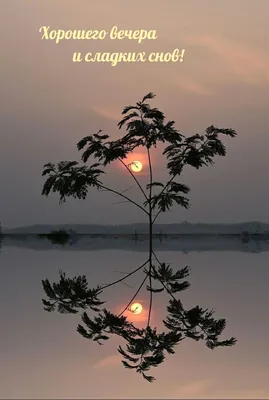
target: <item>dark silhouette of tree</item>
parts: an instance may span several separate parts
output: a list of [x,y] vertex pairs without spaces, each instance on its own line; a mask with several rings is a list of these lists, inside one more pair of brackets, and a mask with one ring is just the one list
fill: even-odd
[[47,234],[43,234],[39,235],[41,238],[45,238],[51,242],[53,244],[58,244],[64,246],[68,243],[70,236],[70,234],[64,230],[60,230],[56,231],[55,230]]
[[[43,175],[48,176],[41,194],[48,196],[52,191],[60,194],[60,203],[65,202],[68,197],[86,199],[90,187],[114,193],[138,208],[147,215],[149,226],[149,250],[148,259],[140,266],[116,281],[89,290],[86,276],[80,276],[70,279],[60,271],[60,282],[51,284],[47,279],[42,281],[43,287],[48,299],[43,299],[44,308],[48,311],[56,310],[61,313],[77,313],[82,309],[82,324],[78,325],[77,330],[83,337],[97,342],[101,344],[114,334],[126,340],[126,348],[119,346],[118,350],[123,358],[122,364],[127,368],[135,370],[151,383],[156,378],[147,374],[151,367],[156,367],[164,361],[166,354],[174,354],[176,345],[187,338],[197,341],[203,340],[208,348],[212,349],[222,346],[233,346],[237,339],[219,340],[226,325],[226,319],[214,319],[214,312],[199,306],[186,310],[177,294],[187,289],[190,285],[187,279],[191,270],[187,266],[176,271],[167,264],[158,259],[153,248],[153,226],[160,213],[164,213],[175,205],[189,209],[189,200],[187,196],[190,190],[188,186],[176,180],[187,165],[199,169],[204,166],[213,165],[215,156],[225,156],[226,149],[219,136],[236,137],[236,132],[232,129],[220,129],[214,126],[207,127],[204,135],[196,134],[190,137],[186,137],[174,128],[175,121],[165,121],[165,116],[160,110],[151,107],[146,101],[153,99],[154,95],[150,93],[135,105],[124,107],[123,118],[118,124],[119,129],[126,127],[126,134],[118,140],[110,141],[108,135],[97,133],[85,137],[76,145],[79,151],[83,150],[81,159],[84,164],[80,165],[77,161],[62,161],[57,164],[48,163],[44,166]],[[143,271],[143,279],[134,296],[118,316],[101,306],[106,302],[99,299],[104,290],[125,280],[139,271]],[[137,185],[145,199],[144,203],[140,204],[124,194],[103,184],[101,179],[105,166],[117,160],[122,163]],[[149,311],[145,328],[139,329],[123,315],[137,296],[144,285],[149,292]],[[149,165],[149,183],[143,188],[129,166],[124,161],[128,154],[141,146],[146,149]],[[159,332],[150,325],[153,295],[165,291],[170,297],[167,307],[168,315],[163,323],[167,331]],[[156,147],[159,142],[167,144],[162,154],[167,158],[167,168],[170,178],[165,184],[154,180],[151,159],[151,149]],[[86,313],[87,308],[98,314],[91,317]],[[91,159],[97,160],[90,167],[85,164]]]

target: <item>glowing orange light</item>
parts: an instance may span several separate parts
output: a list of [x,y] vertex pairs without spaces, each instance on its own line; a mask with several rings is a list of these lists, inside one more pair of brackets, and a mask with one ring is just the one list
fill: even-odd
[[142,312],[143,308],[141,304],[139,303],[133,303],[130,308],[130,311],[134,314],[140,314]]
[[143,164],[139,161],[133,161],[130,166],[132,171],[134,172],[138,172],[142,171],[143,167]]

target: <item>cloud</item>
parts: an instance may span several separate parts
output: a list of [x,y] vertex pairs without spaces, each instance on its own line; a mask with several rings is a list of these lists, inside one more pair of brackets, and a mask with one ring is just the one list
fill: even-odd
[[182,81],[177,82],[176,85],[188,92],[190,92],[198,95],[207,96],[212,94],[212,91],[208,89],[203,85],[199,83],[185,77],[182,80]]
[[94,363],[94,368],[110,368],[115,366],[116,365],[120,365],[121,359],[120,355],[118,354],[114,355],[112,355],[100,360],[95,364]]
[[[92,107],[92,109],[96,114],[100,115],[100,116],[110,120],[116,121],[118,122],[121,118],[121,112],[119,111],[109,110],[99,107]],[[120,109],[121,108],[117,109],[120,110]]]
[[260,399],[268,399],[269,397],[269,390],[267,389],[247,389],[249,390],[241,391],[236,393],[237,397],[243,399],[241,398],[248,399],[255,399],[253,398]]
[[267,388],[247,388],[245,389],[234,389],[227,391],[227,389],[222,390],[218,390],[219,396],[219,398],[236,399],[268,399],[269,397],[269,389]]
[[224,64],[240,79],[249,84],[258,85],[269,84],[269,57],[267,56],[256,48],[252,48],[241,43],[232,42],[226,39],[208,35],[196,36],[188,38],[188,43],[196,46],[198,45],[206,48],[211,52],[221,58],[223,64]]
[[214,380],[196,380],[194,381],[190,381],[185,384],[183,384],[178,387],[171,393],[171,397],[183,398],[187,398],[191,399],[195,398],[200,399],[206,398],[211,399],[255,399],[268,399],[269,393],[268,388],[262,388],[258,387],[246,388],[242,389],[233,387],[233,384],[229,389],[229,384],[220,381],[218,382]]
[[174,392],[174,395],[181,398],[193,398],[199,396],[203,397],[203,395],[206,395],[206,391],[210,388],[212,387],[212,382],[208,380],[198,380],[196,381],[191,381],[184,385],[184,384]]

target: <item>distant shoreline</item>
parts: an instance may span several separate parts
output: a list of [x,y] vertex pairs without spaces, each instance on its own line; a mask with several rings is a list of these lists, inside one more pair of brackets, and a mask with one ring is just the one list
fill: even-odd
[[[201,237],[214,238],[245,238],[249,238],[253,240],[257,239],[265,240],[269,240],[269,232],[264,233],[249,233],[246,235],[239,233],[167,233],[169,234],[161,233],[154,233],[153,236],[154,239],[158,239],[162,238],[163,240],[167,239],[186,238],[197,238]],[[132,234],[126,233],[112,233],[108,234],[102,233],[68,233],[69,238],[82,238],[86,237],[93,238],[109,238],[107,239],[116,238],[122,238],[135,240],[136,239],[145,239],[149,238],[149,234],[143,233]],[[3,240],[5,237],[14,239],[24,237],[33,237],[43,239],[47,238],[48,234],[46,233],[4,233],[0,234]]]
[[[94,235],[94,237],[102,237],[100,236],[111,237],[118,234],[121,237],[136,235],[143,236],[148,235],[149,231],[149,227],[147,223],[115,224],[109,224],[105,225],[99,224],[74,224],[39,224],[10,228],[6,228],[0,225],[0,234],[5,235],[36,235],[49,234],[58,231],[64,231],[69,235]],[[241,223],[190,223],[188,222],[159,224],[157,223],[153,225],[153,233],[155,237],[163,236],[167,235],[171,236],[180,235],[207,235],[205,236],[216,235],[228,236],[252,235],[256,236],[269,234],[269,224],[256,221],[249,221]]]

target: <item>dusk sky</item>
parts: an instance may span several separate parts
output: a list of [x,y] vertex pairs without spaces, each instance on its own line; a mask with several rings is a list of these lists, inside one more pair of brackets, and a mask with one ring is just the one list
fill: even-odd
[[[164,112],[168,120],[175,120],[175,127],[187,136],[197,133],[204,134],[207,127],[232,128],[239,134],[236,138],[224,138],[228,156],[216,158],[216,165],[198,170],[186,169],[179,181],[190,186],[191,209],[187,210],[177,207],[159,217],[158,223],[202,222],[231,223],[250,221],[269,222],[268,206],[269,194],[268,176],[269,164],[269,0],[157,0],[132,2],[124,0],[0,0],[1,75],[0,86],[0,223],[6,228],[36,224],[115,224],[147,222],[142,212],[132,204],[119,203],[120,199],[115,195],[91,190],[86,201],[70,199],[60,207],[58,195],[42,196],[44,163],[81,159],[76,147],[80,139],[101,129],[114,141],[126,133],[117,127],[124,106],[139,102],[150,91],[157,96],[149,103]],[[106,250],[100,250],[100,239],[91,239],[87,249],[54,247],[40,238],[20,240],[4,237],[0,254],[0,289],[3,299],[0,303],[0,398],[62,398],[189,398],[234,399],[269,398],[268,369],[269,350],[268,345],[268,241],[250,235],[250,242],[242,244],[237,237],[211,239],[208,250],[203,249],[202,239],[196,237],[197,245],[185,246],[177,237],[171,251],[163,251],[161,242],[157,251],[161,261],[171,264],[172,269],[191,265],[190,288],[181,297],[187,309],[196,306],[216,310],[216,318],[227,318],[226,340],[235,335],[239,342],[233,348],[209,350],[201,343],[186,340],[164,364],[152,372],[157,381],[151,385],[134,372],[124,369],[116,349],[120,343],[115,337],[105,346],[99,346],[80,337],[76,331],[79,317],[45,313],[41,300],[44,296],[41,280],[57,281],[60,268],[70,277],[80,274],[87,275],[90,288],[109,283],[136,268],[147,259],[133,240],[115,249],[108,238]],[[134,40],[63,40],[57,44],[52,40],[42,40],[44,25],[51,30],[111,30],[115,25],[120,30],[156,30],[157,39],[138,43]],[[118,64],[73,62],[73,53],[140,53],[171,53],[176,49],[185,49],[183,62],[157,63],[143,62]],[[128,286],[120,284],[104,293],[108,308],[117,315],[128,304],[140,283],[141,275],[133,274]],[[108,167],[103,183],[121,192],[134,184],[125,168],[117,161]],[[152,153],[153,180],[166,182],[168,177],[162,145]],[[151,323],[159,328],[164,317],[167,300],[165,293],[154,300]],[[142,186],[148,183],[149,168],[144,150],[137,149],[127,161],[141,161],[144,169],[136,175]],[[142,320],[135,320],[144,327],[149,307],[149,296],[145,288],[135,300],[143,305]],[[130,197],[142,204],[143,198],[134,186],[127,192]]]
[[[125,132],[118,131],[117,125],[123,106],[137,102],[150,90],[157,95],[151,104],[163,110],[168,119],[175,119],[177,128],[184,134],[202,133],[210,125],[236,129],[239,137],[226,141],[228,156],[217,160],[215,166],[196,171],[187,169],[181,180],[191,186],[191,209],[187,211],[178,208],[160,218],[158,222],[238,222],[252,220],[268,221],[268,181],[269,116],[268,112],[269,96],[269,28],[268,24],[269,4],[267,0],[187,1],[176,0],[147,2],[138,0],[134,3],[124,1],[56,0],[0,0],[1,63],[1,104],[0,175],[1,189],[0,204],[2,225],[8,227],[41,223],[123,223],[144,221],[143,216],[134,206],[127,204],[115,204],[118,200],[115,196],[91,191],[87,201],[69,200],[62,208],[58,204],[59,196],[41,197],[44,180],[41,176],[43,165],[50,161],[79,160],[76,144],[81,138],[100,129],[115,139]],[[53,29],[86,29],[109,30],[116,25],[120,29],[134,30],[139,29],[156,30],[158,38],[154,40],[145,40],[140,44],[133,40],[64,40],[57,44],[51,40],[41,40],[42,35],[38,30],[43,26],[49,26]],[[107,63],[72,63],[73,52],[171,52],[176,48],[185,49],[184,61],[175,63],[121,63],[114,67]],[[116,161],[108,170],[106,180],[112,188],[125,189],[130,185],[126,171]],[[157,151],[153,156],[154,176],[159,180],[166,179],[165,159],[159,157],[161,150]],[[135,158],[143,159],[144,154],[134,154]],[[146,175],[141,175],[141,183],[145,183]],[[130,192],[138,200],[139,196]]]

